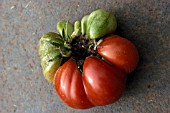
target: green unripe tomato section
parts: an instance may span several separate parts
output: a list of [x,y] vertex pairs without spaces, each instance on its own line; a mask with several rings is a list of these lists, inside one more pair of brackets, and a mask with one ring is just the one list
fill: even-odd
[[61,54],[59,49],[58,48],[62,47],[62,46],[64,42],[61,37],[61,36],[56,33],[50,32],[48,33],[43,35],[39,42],[39,53],[41,61],[41,65],[43,69],[43,74],[46,79],[50,82],[52,83],[53,81],[54,75],[56,71],[59,67],[61,63],[63,58],[62,59],[62,54]]
[[102,37],[108,34],[114,33],[115,29],[116,31],[117,25],[117,24],[115,16],[114,16],[109,12],[105,10],[101,9],[94,11],[89,15],[87,22],[87,29],[86,33],[88,37],[88,38],[93,39],[101,38]]
[[86,33],[87,26],[87,22],[89,15],[87,15],[83,17],[81,21],[81,31],[82,35],[85,35]]
[[57,23],[57,30],[59,33],[64,39],[65,40],[69,42],[72,40],[70,39],[72,34],[74,30],[74,28],[72,24],[70,22],[66,21],[61,21]]

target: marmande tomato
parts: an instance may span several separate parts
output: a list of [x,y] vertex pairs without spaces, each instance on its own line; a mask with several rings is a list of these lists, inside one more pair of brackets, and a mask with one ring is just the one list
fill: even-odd
[[107,11],[102,9],[100,9],[93,12],[89,15],[84,16],[81,21],[82,22],[76,21],[73,26],[69,21],[61,21],[57,23],[57,29],[58,33],[51,32],[46,34],[40,39],[39,46],[39,53],[44,76],[49,82],[53,82],[56,91],[58,95],[64,103],[73,108],[80,109],[86,109],[97,106],[102,106],[114,103],[123,95],[127,78],[127,74],[131,73],[137,66],[139,58],[137,49],[133,43],[128,40],[117,35],[113,35],[113,34],[117,26],[116,17]]
[[62,65],[56,73],[54,80],[54,85],[58,94],[63,101],[70,106],[74,108],[84,109],[85,108],[89,108],[95,106],[100,106],[110,104],[114,102],[120,98],[124,92],[126,75],[117,68],[109,64],[98,58],[91,56],[92,57],[87,57],[84,63],[83,70],[83,77],[81,74],[74,60],[72,59],[68,60],[67,62]]

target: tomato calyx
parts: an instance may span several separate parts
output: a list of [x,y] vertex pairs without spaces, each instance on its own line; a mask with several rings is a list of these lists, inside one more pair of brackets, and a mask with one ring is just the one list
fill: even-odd
[[82,30],[81,26],[82,27],[80,22],[78,21],[77,20],[74,24],[74,27],[70,22],[66,21],[61,21],[57,23],[57,30],[62,38],[64,42],[62,45],[62,47],[65,49],[60,48],[61,46],[58,48],[63,58],[62,64],[66,62],[70,57],[74,59],[75,59],[76,63],[79,68],[81,72],[83,64],[87,56],[100,56],[97,52],[97,44],[96,39],[89,39],[91,38],[87,37],[87,34],[83,34],[81,30]]
[[86,58],[86,57],[91,56],[95,56],[99,58],[101,58],[101,57],[97,52],[96,47],[97,49],[97,44],[99,44],[95,41],[97,40],[93,40],[89,39],[86,35],[82,35],[78,37],[75,37],[72,41],[70,45],[71,45],[71,49],[72,53],[71,56],[74,60],[75,58],[75,60],[80,71],[82,72],[83,65],[84,61]]

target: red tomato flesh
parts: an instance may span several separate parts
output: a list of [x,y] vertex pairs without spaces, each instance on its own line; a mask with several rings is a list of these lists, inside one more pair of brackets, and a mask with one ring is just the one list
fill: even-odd
[[76,64],[74,60],[72,59],[70,59],[61,66],[58,70],[55,75],[54,82],[55,89],[59,96],[63,101],[64,102],[71,107],[81,109],[85,109],[93,107],[93,106],[89,100],[88,101],[87,96],[84,89],[82,78],[82,76],[78,69]]
[[126,75],[118,69],[115,67],[108,64],[102,60],[98,58],[94,57],[88,57],[85,61],[83,67],[84,75],[83,79],[85,90],[89,100],[94,104],[94,105],[99,106],[110,104],[111,104],[120,98],[124,92]]
[[134,45],[134,44],[130,42],[130,41],[126,39],[116,35],[112,35],[104,39],[99,45],[97,50],[100,55],[117,67],[128,74],[132,72],[136,67],[138,63],[139,57],[137,49]]

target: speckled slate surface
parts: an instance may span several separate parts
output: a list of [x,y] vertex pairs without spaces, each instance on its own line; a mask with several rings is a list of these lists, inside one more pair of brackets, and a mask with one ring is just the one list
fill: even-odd
[[[75,0],[9,0],[0,0],[0,113],[76,113],[170,113],[170,0],[104,0],[88,0],[90,1],[82,0],[83,1]],[[109,10],[115,14],[118,20],[118,27],[117,34],[127,38],[133,42],[138,48],[140,55],[140,61],[137,69],[130,77],[128,81],[126,91],[123,97],[117,102],[111,105],[93,108],[88,110],[75,110],[63,104],[56,94],[52,84],[49,84],[43,77],[38,54],[37,44],[42,34],[51,31],[55,31],[55,24],[60,20],[69,20],[73,22],[81,19],[83,15],[87,14],[98,8],[103,8]]]

